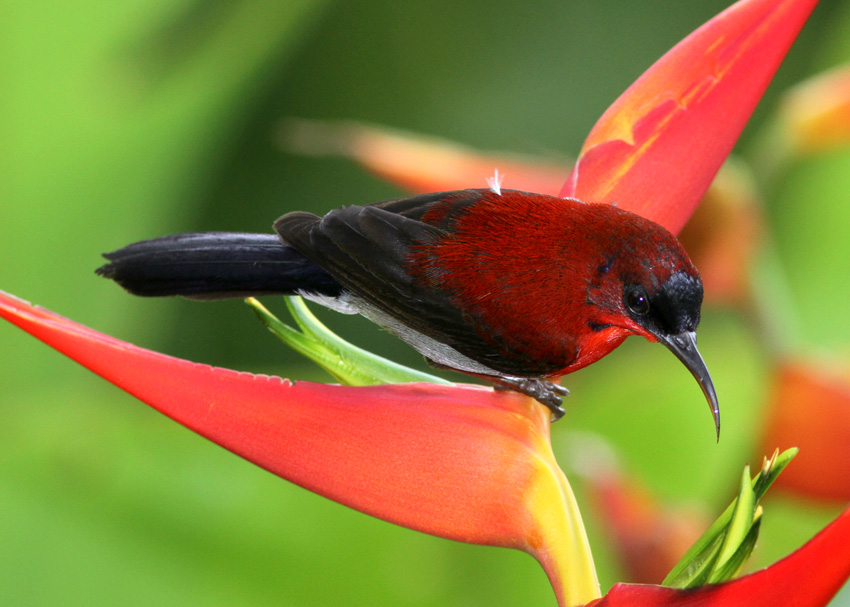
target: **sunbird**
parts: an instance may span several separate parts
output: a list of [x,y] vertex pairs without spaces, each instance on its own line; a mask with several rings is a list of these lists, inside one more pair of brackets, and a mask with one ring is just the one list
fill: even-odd
[[416,195],[362,206],[344,206],[321,217],[307,212],[291,212],[279,218],[270,234],[216,232],[177,234],[138,242],[104,255],[109,262],[96,271],[140,296],[181,296],[202,300],[269,295],[299,295],[340,312],[361,314],[391,332],[423,354],[432,365],[485,379],[499,388],[525,393],[550,408],[554,420],[563,415],[562,397],[569,392],[557,383],[561,377],[600,360],[633,334],[667,346],[695,377],[708,401],[719,437],[719,406],[713,382],[695,341],[704,293],[700,274],[677,239],[662,226],[616,206],[492,187]]

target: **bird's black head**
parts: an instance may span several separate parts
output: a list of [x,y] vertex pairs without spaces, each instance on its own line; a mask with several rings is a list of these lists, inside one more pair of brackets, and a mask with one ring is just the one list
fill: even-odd
[[699,276],[685,271],[677,271],[651,293],[645,284],[625,284],[623,297],[625,308],[632,319],[660,342],[667,346],[691,372],[698,382],[709,404],[715,422],[718,439],[720,426],[718,402],[715,389],[708,370],[696,346],[696,329],[699,323],[703,294],[703,287]]
[[650,285],[638,284],[624,284],[623,299],[626,311],[634,321],[656,337],[695,331],[700,320],[700,314],[703,297],[703,287],[699,276],[685,271],[679,271],[672,274],[669,279],[652,291]]

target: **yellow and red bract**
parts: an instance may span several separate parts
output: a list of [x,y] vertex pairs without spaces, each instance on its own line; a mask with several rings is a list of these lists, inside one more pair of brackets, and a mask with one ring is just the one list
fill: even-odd
[[302,487],[363,512],[406,527],[458,541],[515,548],[529,552],[543,564],[559,596],[575,604],[598,596],[598,587],[580,517],[569,486],[552,453],[549,440],[549,412],[529,397],[468,385],[407,384],[359,387],[335,386],[239,372],[186,361],[136,347],[0,292],[1,316],[181,424],[242,457]]
[[776,70],[816,4],[818,0],[742,0],[696,30],[660,59],[617,99],[597,123],[586,140],[572,173],[560,194],[588,201],[614,203],[655,221],[677,234],[691,215],[736,141]]

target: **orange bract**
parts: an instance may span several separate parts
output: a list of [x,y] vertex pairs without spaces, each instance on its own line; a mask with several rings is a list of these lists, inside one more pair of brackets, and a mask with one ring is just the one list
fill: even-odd
[[594,202],[614,203],[659,223],[674,233],[678,232],[690,216],[730,151],[777,68],[816,4],[818,0],[744,0],[732,6],[687,37],[645,72],[605,113],[588,136],[571,175],[560,194]]
[[0,315],[176,421],[250,461],[309,490],[376,517],[420,531],[460,541],[517,548],[529,552],[541,562],[560,597],[568,597],[571,603],[584,602],[600,596],[581,520],[565,477],[556,463],[549,444],[549,410],[527,397],[474,386],[422,384],[358,387],[332,386],[233,371],[185,361],[133,346],[0,292]]
[[842,374],[815,364],[796,361],[787,361],[780,364],[774,374],[774,383],[769,403],[767,429],[762,443],[781,447],[798,446],[800,450],[793,464],[777,479],[776,488],[805,497],[845,502],[850,500],[850,468],[847,451],[850,440],[850,374],[846,371]]

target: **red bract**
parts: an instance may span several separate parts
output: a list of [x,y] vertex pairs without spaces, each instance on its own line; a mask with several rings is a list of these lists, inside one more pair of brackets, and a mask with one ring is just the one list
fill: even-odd
[[651,219],[677,233],[688,219],[730,151],[777,68],[818,0],[742,0],[701,27],[676,46],[644,73],[605,113],[588,136],[571,175],[560,194],[588,201],[613,203]]
[[100,333],[0,292],[0,315],[176,421],[250,461],[305,488],[366,513],[409,528],[460,541],[517,548],[536,556],[547,572],[560,599],[576,605],[600,596],[582,525],[567,481],[554,459],[549,442],[549,411],[527,397],[473,386],[422,384],[363,387],[332,386],[239,372],[197,364],[145,350]]
[[825,364],[789,360],[780,363],[774,373],[772,393],[769,401],[767,427],[762,443],[782,447],[799,446],[800,452],[794,463],[776,482],[776,488],[805,497],[842,502],[850,501],[850,468],[847,451],[850,444],[850,375],[845,368],[839,372]]
[[847,554],[850,543],[850,508],[809,542],[797,551],[767,568],[726,583],[682,590],[662,587],[619,584],[614,586],[605,597],[589,604],[594,607],[772,607],[782,606],[805,607],[824,607],[840,589],[850,574],[850,559]]

